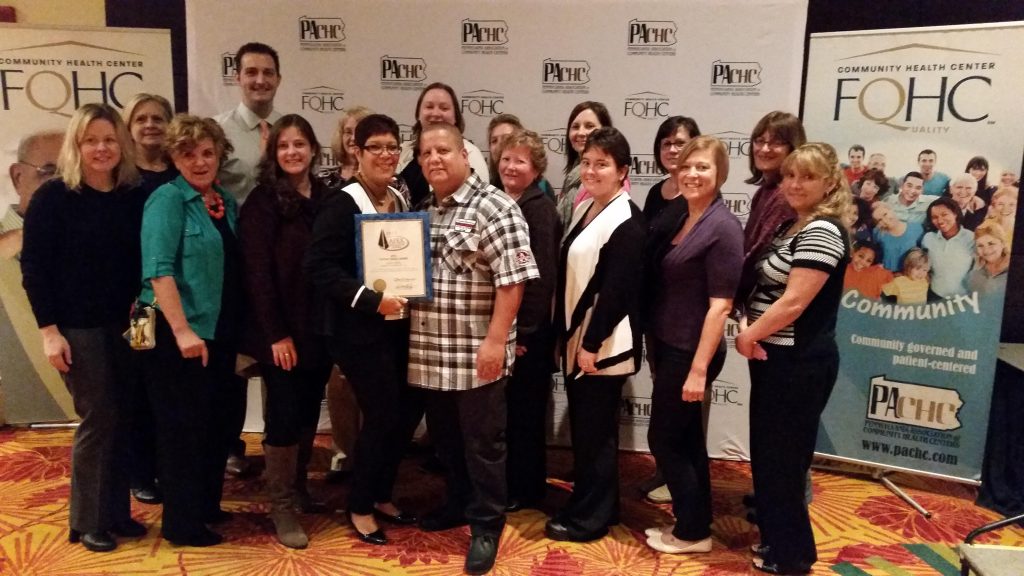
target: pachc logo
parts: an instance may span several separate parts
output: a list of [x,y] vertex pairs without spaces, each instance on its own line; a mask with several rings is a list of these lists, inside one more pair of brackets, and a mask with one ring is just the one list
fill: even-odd
[[311,51],[345,51],[345,22],[339,17],[315,17],[303,16],[298,19],[299,31],[299,42],[300,50]]
[[423,58],[409,57],[396,57],[385,55],[380,58],[381,82],[381,89],[421,90],[427,78],[427,64]]
[[540,133],[541,140],[546,151],[561,155],[565,155],[565,128],[553,128]]
[[735,406],[740,407],[744,405],[741,396],[741,391],[739,386],[731,382],[721,380],[717,380],[713,383],[710,395],[710,400],[713,405],[727,406]]
[[235,54],[232,52],[225,52],[220,55],[220,67],[223,85],[228,86],[233,86],[238,84],[237,79],[237,69],[235,59]]
[[620,402],[620,424],[644,424],[649,423],[651,412],[651,398],[647,397],[623,396]]
[[471,114],[475,116],[488,118],[504,112],[504,95],[500,93],[488,90],[478,90],[476,91],[463,94],[460,100],[461,110],[463,114]]
[[560,60],[547,58],[542,61],[542,93],[589,94],[590,89],[587,85],[590,81],[590,66],[587,60]]
[[[129,98],[143,88],[145,61],[141,60],[144,56],[137,53],[74,41],[67,41],[48,45],[7,48],[0,57],[0,105],[4,111],[33,108],[68,118],[82,104],[89,102],[101,102],[122,108]],[[76,58],[50,57],[53,48],[72,50]]]
[[[970,49],[912,44],[842,58],[836,68],[835,103],[833,121],[839,121],[842,114],[854,110],[868,121],[901,131],[920,133],[946,133],[954,122],[971,124],[986,121],[992,124],[985,106],[991,99],[992,77],[977,73],[994,69],[998,65],[993,59],[999,54],[983,53]],[[914,63],[893,63],[896,52],[914,51]],[[980,55],[976,60],[967,61],[963,53],[973,53]]]
[[727,131],[718,133],[712,135],[720,140],[726,146],[730,159],[734,159],[749,158],[751,146],[749,134],[733,131]]
[[867,409],[867,419],[916,426],[938,430],[953,430],[961,428],[961,424],[957,416],[963,402],[957,390],[890,380],[884,375],[872,377]]
[[625,98],[623,108],[623,116],[628,118],[631,117],[649,120],[659,120],[667,117],[670,106],[670,100],[668,96],[663,94],[648,91],[646,92],[641,92],[630,95]]
[[632,186],[651,186],[655,184],[664,177],[657,165],[653,154],[634,154],[633,157],[628,177]]
[[327,86],[318,86],[303,90],[301,96],[301,108],[304,110],[311,110],[319,113],[328,114],[334,114],[344,111],[344,92],[338,89]]
[[762,68],[759,62],[725,62],[717,60],[712,63],[710,89],[711,95],[720,96],[756,96],[760,94],[761,74]]
[[677,41],[676,36],[678,27],[674,21],[656,21],[632,19],[627,24],[628,31],[627,40],[627,55],[676,56],[675,46]]
[[474,54],[503,55],[508,54],[508,24],[503,20],[480,20],[464,19],[461,23],[461,46],[463,54]]
[[320,152],[318,166],[319,164],[318,176],[324,178],[338,166],[338,160],[335,156],[330,146],[322,146]]

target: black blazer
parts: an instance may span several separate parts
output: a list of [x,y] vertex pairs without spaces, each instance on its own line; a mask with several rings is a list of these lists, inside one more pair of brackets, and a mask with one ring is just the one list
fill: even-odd
[[325,195],[313,225],[311,241],[304,265],[305,274],[314,287],[313,313],[315,333],[338,339],[342,344],[363,346],[382,339],[386,320],[377,310],[383,295],[365,286],[357,276],[354,215],[362,213],[350,195],[338,189],[331,189]]

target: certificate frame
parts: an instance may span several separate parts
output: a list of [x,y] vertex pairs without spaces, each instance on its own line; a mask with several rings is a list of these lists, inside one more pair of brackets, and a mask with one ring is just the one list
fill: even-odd
[[429,213],[425,212],[399,212],[401,213],[355,214],[355,240],[357,272],[364,285],[377,291],[406,298],[411,301],[422,301],[431,300],[433,296]]

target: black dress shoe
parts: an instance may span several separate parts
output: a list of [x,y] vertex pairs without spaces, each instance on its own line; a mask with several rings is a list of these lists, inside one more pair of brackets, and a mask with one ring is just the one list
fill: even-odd
[[69,543],[76,543],[81,542],[84,547],[89,550],[95,552],[104,552],[113,551],[117,546],[116,542],[109,532],[104,531],[83,534],[77,530],[71,529],[69,533]]
[[742,498],[742,503],[744,507],[754,509],[752,508],[756,508],[756,500],[755,495],[751,493],[752,494],[745,494]]
[[422,517],[419,521],[419,525],[421,529],[428,532],[441,531],[457,527],[468,525],[468,521],[462,513],[452,511],[446,507],[442,507],[433,511]]
[[247,459],[245,455],[238,455],[232,454],[228,456],[225,466],[225,471],[230,475],[241,478],[249,474],[252,468],[250,461]]
[[414,514],[401,511],[396,515],[392,515],[375,508],[373,514],[377,517],[396,525],[411,525],[416,524],[420,519]]
[[130,518],[118,523],[117,523],[112,527],[111,532],[122,537],[134,538],[144,536],[146,535],[148,530],[146,526]]
[[221,524],[231,520],[234,516],[229,512],[218,508],[215,510],[211,511],[204,516],[204,522],[208,524]]
[[547,522],[545,526],[545,534],[550,539],[560,541],[567,541],[580,543],[593,541],[604,537],[608,532],[607,527],[591,532],[587,532],[574,527],[570,524],[552,519]]
[[162,495],[159,489],[155,486],[146,486],[148,487],[135,488],[131,489],[131,494],[137,501],[141,503],[153,505],[162,503]]
[[465,573],[471,575],[482,575],[488,572],[494,565],[497,553],[498,545],[496,536],[485,534],[472,536],[465,562],[464,569]]
[[506,506],[505,511],[509,513],[517,512],[521,510],[525,507],[522,501],[513,499],[514,500],[510,500]]
[[179,536],[164,535],[165,539],[175,545],[181,546],[206,547],[219,544],[223,541],[223,537],[219,534],[204,527],[196,533]]
[[758,557],[752,560],[752,564],[754,568],[762,572],[783,576],[790,575],[800,575],[809,574],[811,570],[810,566],[803,567],[797,566],[792,567],[779,565],[778,563]]
[[380,528],[370,533],[362,533],[353,521],[351,511],[348,514],[348,519],[359,540],[365,543],[375,545],[386,545],[388,541],[384,531]]

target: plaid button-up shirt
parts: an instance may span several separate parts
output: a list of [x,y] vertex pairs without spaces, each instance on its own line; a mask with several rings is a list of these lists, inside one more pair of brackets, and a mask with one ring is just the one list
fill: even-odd
[[[540,275],[529,246],[528,227],[515,201],[472,174],[459,189],[438,204],[433,200],[429,206],[433,300],[411,304],[409,383],[417,387],[446,391],[465,391],[490,383],[476,377],[476,356],[481,343],[487,334],[494,306],[496,288],[521,283]],[[506,339],[505,361],[501,377],[508,376],[513,362],[516,332],[514,323]]]

